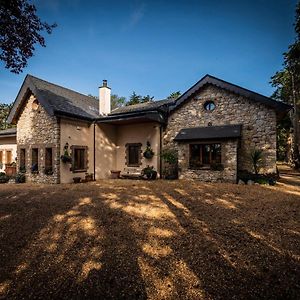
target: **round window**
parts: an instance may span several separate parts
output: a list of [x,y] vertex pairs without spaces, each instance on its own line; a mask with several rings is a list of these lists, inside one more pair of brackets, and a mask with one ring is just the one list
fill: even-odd
[[204,108],[206,111],[212,111],[214,110],[216,106],[214,102],[212,101],[207,101],[206,103],[205,101]]

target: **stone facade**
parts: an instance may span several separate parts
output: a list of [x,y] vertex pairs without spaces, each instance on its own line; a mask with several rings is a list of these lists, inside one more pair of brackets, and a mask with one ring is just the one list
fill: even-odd
[[[51,117],[39,103],[35,97],[31,95],[21,111],[17,126],[17,155],[19,159],[21,150],[25,148],[26,181],[30,182],[47,183],[60,183],[60,129],[59,120],[55,117]],[[53,175],[45,175],[45,154],[46,148],[52,148],[52,165]],[[35,173],[31,171],[32,163],[32,149],[38,148],[38,159],[39,171]],[[20,160],[18,160],[17,167],[19,171],[20,165]]]
[[[264,156],[263,168],[262,171],[266,173],[272,173],[276,171],[276,111],[266,106],[212,85],[207,85],[196,95],[192,99],[188,100],[180,107],[170,114],[163,136],[163,148],[175,148],[178,152],[180,177],[187,177],[212,180],[216,181],[220,179],[231,181],[236,181],[236,171],[243,170],[253,171],[249,157],[249,153],[251,149],[262,149]],[[172,141],[181,129],[191,127],[233,125],[235,124],[242,124],[242,136],[239,142],[230,141],[222,142],[222,162],[224,166],[224,171],[197,170],[197,171],[190,170],[188,166],[189,156],[189,149],[187,143],[179,143]],[[214,101],[216,108],[212,111],[206,111],[204,108],[204,103],[210,100]]]

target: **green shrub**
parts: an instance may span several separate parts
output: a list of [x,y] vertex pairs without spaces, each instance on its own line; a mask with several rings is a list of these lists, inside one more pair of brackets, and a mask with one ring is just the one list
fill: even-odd
[[15,178],[15,182],[18,183],[25,183],[26,178],[24,173],[19,172],[19,173],[16,174]]

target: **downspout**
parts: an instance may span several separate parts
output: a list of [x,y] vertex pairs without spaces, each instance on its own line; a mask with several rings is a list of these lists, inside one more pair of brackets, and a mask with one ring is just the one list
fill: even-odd
[[95,144],[96,140],[96,136],[95,138],[96,128],[96,124],[97,123],[93,122],[94,126],[93,133],[93,143],[94,155],[93,160],[94,160],[93,164],[94,168],[94,180],[96,180],[96,145],[95,147],[96,143]]

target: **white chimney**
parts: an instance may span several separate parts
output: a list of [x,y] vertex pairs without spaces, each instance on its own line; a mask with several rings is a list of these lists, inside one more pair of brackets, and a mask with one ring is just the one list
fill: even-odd
[[99,111],[100,115],[106,115],[110,113],[111,111],[111,90],[107,85],[107,80],[103,80],[103,83],[101,87],[99,87]]

